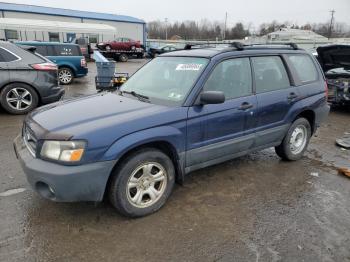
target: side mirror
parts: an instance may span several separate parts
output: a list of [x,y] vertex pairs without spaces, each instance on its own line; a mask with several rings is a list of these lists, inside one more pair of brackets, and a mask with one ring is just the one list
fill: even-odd
[[225,96],[223,92],[221,91],[205,91],[200,94],[200,103],[203,104],[220,104],[225,102]]

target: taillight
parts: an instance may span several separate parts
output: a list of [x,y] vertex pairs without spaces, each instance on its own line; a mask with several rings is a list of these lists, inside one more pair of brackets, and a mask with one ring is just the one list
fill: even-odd
[[41,63],[39,64],[32,64],[31,67],[37,70],[44,71],[57,71],[58,69],[56,64],[50,63]]
[[87,64],[85,58],[82,58],[81,61],[81,67],[87,67]]
[[328,98],[328,85],[326,80],[325,82],[325,94],[327,100]]

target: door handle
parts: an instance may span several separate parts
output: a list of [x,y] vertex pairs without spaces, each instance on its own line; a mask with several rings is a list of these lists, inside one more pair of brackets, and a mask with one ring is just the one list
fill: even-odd
[[243,111],[249,109],[253,107],[253,104],[247,103],[249,102],[246,102],[242,103],[240,107],[239,106],[238,110],[242,110]]
[[293,100],[297,98],[298,96],[298,95],[294,93],[290,93],[288,97],[286,98],[289,100]]

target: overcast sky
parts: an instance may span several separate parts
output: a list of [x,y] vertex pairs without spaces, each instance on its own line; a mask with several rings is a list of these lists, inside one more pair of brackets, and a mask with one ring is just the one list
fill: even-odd
[[237,22],[242,22],[246,24],[251,22],[256,26],[263,22],[268,22],[275,20],[280,22],[289,21],[293,23],[299,24],[319,22],[327,22],[330,18],[330,10],[335,9],[335,18],[337,22],[344,22],[350,25],[350,0],[238,0],[214,0],[212,1],[204,0],[105,0],[20,0],[3,0],[4,2],[21,3],[54,7],[118,14],[128,15],[143,19],[147,22],[158,19],[163,20],[167,17],[170,22],[186,20],[200,20],[204,18],[211,20],[224,21],[226,11],[228,14],[228,24],[231,25]]

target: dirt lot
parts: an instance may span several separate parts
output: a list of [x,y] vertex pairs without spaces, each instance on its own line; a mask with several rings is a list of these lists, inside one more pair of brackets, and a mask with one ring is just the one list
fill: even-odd
[[[12,140],[19,133],[23,117],[19,116],[10,116],[0,110],[0,261],[350,261],[350,178],[337,175],[336,166],[349,166],[350,152],[342,150],[334,145],[334,140],[350,129],[350,109],[337,109],[332,111],[328,120],[319,130],[317,137],[313,138],[306,157],[297,162],[282,162],[270,149],[192,173],[187,177],[184,186],[177,186],[167,205],[156,214],[140,219],[127,219],[117,214],[107,202],[96,205],[89,203],[54,203],[43,199],[30,189],[13,152]],[[95,93],[94,84],[95,65],[91,63],[89,76],[79,80],[67,88],[67,97],[71,97]],[[135,72],[145,61],[136,60],[126,63],[118,63],[117,68],[119,72]]]

